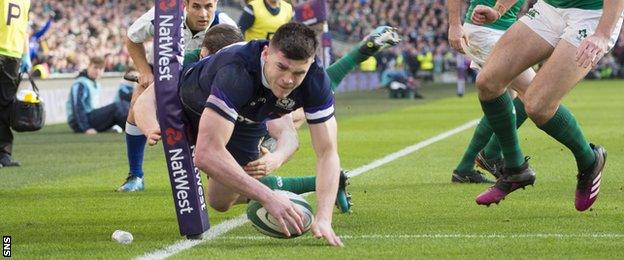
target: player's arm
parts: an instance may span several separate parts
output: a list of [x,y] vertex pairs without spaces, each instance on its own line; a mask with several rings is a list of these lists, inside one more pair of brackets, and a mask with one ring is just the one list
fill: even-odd
[[491,7],[483,5],[477,5],[474,9],[471,18],[472,22],[476,25],[480,25],[489,24],[494,22],[501,18],[508,10],[516,4],[517,0],[498,0],[494,6],[495,7]]
[[19,73],[25,72],[29,72],[32,67],[32,66],[29,43],[30,36],[27,36],[26,40],[24,44],[24,50],[21,59]]
[[289,114],[280,118],[267,121],[267,126],[269,135],[277,140],[276,148],[274,152],[270,152],[265,147],[261,147],[261,152],[262,156],[257,160],[248,163],[243,169],[249,174],[256,177],[260,177],[272,172],[278,168],[284,163],[289,160],[292,155],[298,150],[299,146],[298,138],[291,114]]
[[620,0],[604,0],[603,11],[600,19],[594,34],[583,40],[577,49],[576,58],[578,66],[585,68],[596,65],[597,63],[608,50],[608,46],[609,40],[621,16],[624,9],[624,1]]
[[334,116],[324,122],[309,125],[312,143],[317,158],[316,169],[316,176],[317,211],[312,230],[316,238],[324,237],[333,246],[341,246],[343,245],[340,239],[334,232],[332,226],[332,212],[334,203],[336,198],[339,181],[340,163],[337,148],[337,124]]
[[72,111],[75,118],[76,123],[80,131],[87,134],[95,134],[98,132],[89,124],[88,115],[86,111],[87,103],[87,98],[90,94],[87,87],[81,83],[78,82],[73,85],[71,89],[71,93]]
[[452,48],[461,53],[465,53],[462,46],[462,41],[465,41],[463,30],[461,22],[461,15],[462,1],[458,0],[448,0],[447,3],[448,15],[449,23],[448,38],[449,44]]
[[248,175],[237,163],[234,158],[226,149],[226,145],[230,138],[234,128],[234,123],[218,113],[212,108],[206,108],[202,114],[199,127],[194,161],[196,166],[203,171],[207,173],[209,177],[222,184],[239,194],[258,201],[266,208],[269,213],[279,221],[285,234],[290,235],[287,228],[287,224],[296,228],[300,234],[303,227],[301,216],[302,214],[287,198],[278,194]]
[[139,85],[144,88],[148,87],[153,81],[153,73],[151,67],[147,61],[145,48],[143,44],[146,40],[154,35],[154,28],[152,23],[154,19],[155,13],[154,7],[152,8],[136,20],[128,29],[126,36],[124,37],[124,41],[129,54],[133,61],[139,73]]
[[146,135],[147,139],[149,145],[155,145],[161,138],[161,133],[159,123],[157,117],[156,100],[155,93],[154,84],[152,84],[141,93],[135,102],[133,109],[134,114],[135,118],[135,122],[141,131]]
[[242,33],[244,34],[246,30],[248,30],[253,24],[255,20],[255,18],[253,8],[251,5],[246,5],[244,8],[238,23],[239,27],[240,28]]

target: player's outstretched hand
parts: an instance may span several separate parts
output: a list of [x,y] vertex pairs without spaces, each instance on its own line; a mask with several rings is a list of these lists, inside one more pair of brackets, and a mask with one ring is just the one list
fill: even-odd
[[448,35],[448,39],[450,46],[458,52],[464,54],[465,54],[464,46],[467,46],[467,40],[465,35],[464,34],[463,29],[461,25],[451,25],[450,27],[449,25]]
[[316,217],[311,227],[314,237],[319,239],[321,238],[325,238],[331,246],[337,246],[342,247],[344,245],[339,237],[335,233],[331,225],[331,221],[323,219]]
[[148,143],[151,146],[156,145],[161,139],[161,134],[160,129],[151,129],[147,131],[146,135]]
[[261,151],[261,157],[258,159],[249,163],[243,167],[246,172],[252,177],[258,179],[272,172],[281,166],[282,162],[279,158],[272,153],[265,147],[261,146],[260,153]]
[[590,36],[583,40],[577,49],[576,56],[576,61],[578,66],[582,68],[586,68],[595,66],[608,50],[609,37],[605,37],[594,34]]
[[289,231],[288,226],[293,227],[296,233],[300,235],[304,227],[302,218],[303,214],[287,197],[277,192],[273,191],[270,199],[262,204],[269,214],[274,217],[281,227],[282,231],[286,236],[290,236],[291,234]]
[[471,18],[472,23],[479,26],[492,23],[498,20],[500,17],[499,13],[491,7],[484,5],[477,5],[474,9]]

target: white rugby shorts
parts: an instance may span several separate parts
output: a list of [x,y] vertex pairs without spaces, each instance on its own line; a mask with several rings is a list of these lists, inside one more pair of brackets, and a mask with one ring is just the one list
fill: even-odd
[[[562,38],[578,48],[582,40],[594,33],[602,13],[602,9],[598,10],[589,10],[574,8],[557,8],[540,0],[519,20],[554,47]],[[622,24],[624,13],[621,16],[610,38],[609,44],[609,50],[613,47],[617,41]]]

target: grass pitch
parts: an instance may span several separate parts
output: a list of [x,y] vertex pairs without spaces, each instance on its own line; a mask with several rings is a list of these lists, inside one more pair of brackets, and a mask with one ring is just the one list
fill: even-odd
[[[290,240],[273,239],[262,236],[247,223],[221,236],[174,255],[174,258],[379,258],[585,258],[623,258],[624,238],[623,213],[624,177],[619,173],[624,167],[624,101],[624,81],[586,81],[578,86],[564,102],[574,113],[590,141],[605,146],[609,153],[599,199],[590,211],[579,213],[574,208],[575,164],[571,153],[528,121],[520,130],[521,144],[538,175],[535,187],[515,192],[499,205],[490,207],[477,206],[473,198],[488,186],[450,184],[450,176],[472,135],[472,128],[353,178],[350,188],[355,204],[351,215],[334,214],[334,227],[347,247],[339,249],[326,247],[324,241],[314,239],[309,235]],[[0,168],[0,234],[12,236],[12,255],[17,258],[131,258],[162,249],[180,240],[161,146],[147,150],[145,158],[146,192],[126,194],[112,192],[123,180],[127,171],[124,135],[107,133],[90,136],[72,134],[66,125],[56,125],[36,133],[16,134],[14,156],[23,163],[22,168]],[[452,86],[430,86],[422,92],[428,97],[423,101],[387,99],[387,94],[381,90],[337,95],[337,116],[339,124],[339,148],[344,169],[354,169],[408,146],[430,138],[481,116],[481,111],[474,92],[463,98],[454,97]],[[275,174],[287,176],[314,174],[314,158],[307,129],[300,130],[301,148],[292,160]],[[240,205],[226,214],[210,211],[213,226],[242,214],[246,206]],[[130,246],[112,242],[110,236],[115,229],[129,230],[136,238]],[[306,197],[314,203],[314,195]]]

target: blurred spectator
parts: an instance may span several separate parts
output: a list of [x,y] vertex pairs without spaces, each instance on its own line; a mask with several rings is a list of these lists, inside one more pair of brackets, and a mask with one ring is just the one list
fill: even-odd
[[287,2],[283,0],[253,0],[248,2],[248,5],[244,7],[243,12],[239,21],[238,24],[245,37],[245,41],[249,41],[259,39],[265,39],[269,40],[278,28],[282,25],[292,20],[294,15],[293,7]]
[[108,105],[101,107],[99,105],[99,96],[101,89],[101,85],[96,81],[102,76],[105,65],[105,59],[98,57],[94,57],[90,59],[90,65],[78,75],[71,87],[68,100],[66,104],[67,120],[68,124],[73,131],[77,133],[94,134],[111,129],[119,128],[124,128],[130,103],[124,100],[123,96],[119,99]]

